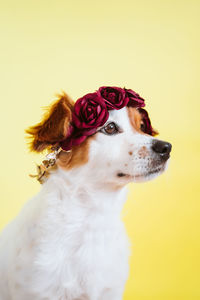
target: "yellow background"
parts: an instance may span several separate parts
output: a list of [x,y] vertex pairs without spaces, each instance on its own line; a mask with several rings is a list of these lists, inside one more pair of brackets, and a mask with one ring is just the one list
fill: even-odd
[[133,254],[130,261],[131,269],[124,296],[124,300],[187,300],[200,299],[200,214],[199,193],[200,185],[199,176],[200,158],[199,115],[200,111],[199,92],[199,28],[200,2],[195,0],[169,1],[144,0],[136,1],[50,1],[27,1],[2,1],[0,11],[0,52],[0,88],[1,166],[0,174],[1,178],[0,223],[1,228],[15,216],[28,198],[37,193],[41,186],[27,175],[34,172],[34,162],[40,162],[41,157],[28,153],[24,137],[24,129],[39,121],[42,112],[41,107],[45,106],[55,99],[54,95],[63,89],[75,99],[104,85],[115,85],[134,89],[146,99],[147,107],[154,125],[160,131],[160,138],[171,142],[173,146],[171,161],[168,171],[163,175],[150,183],[130,185],[130,194],[122,214],[132,243]]

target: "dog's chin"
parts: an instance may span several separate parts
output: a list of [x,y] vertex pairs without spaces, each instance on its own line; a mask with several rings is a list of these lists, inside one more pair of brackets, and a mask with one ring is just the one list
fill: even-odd
[[168,165],[168,161],[160,165],[155,168],[150,169],[143,173],[139,174],[131,175],[132,179],[133,182],[137,182],[137,183],[149,181],[157,177],[163,173],[166,169]]
[[151,180],[162,174],[164,172],[164,168],[158,168],[153,170],[152,170],[143,174],[138,174],[134,176],[133,177],[133,182],[138,182],[136,183],[149,181]]
[[163,173],[167,168],[168,167],[169,159],[167,161],[153,168],[147,169],[147,170],[140,173],[132,174],[123,173],[121,172],[117,173],[117,177],[120,178],[121,181],[126,184],[128,183],[135,182],[137,183],[149,181],[157,177]]

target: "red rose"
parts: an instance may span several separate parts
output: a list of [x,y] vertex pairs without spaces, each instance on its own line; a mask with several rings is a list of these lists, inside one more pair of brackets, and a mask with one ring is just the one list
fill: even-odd
[[109,116],[106,105],[103,99],[96,93],[90,93],[77,100],[74,107],[73,117],[72,118],[74,126],[78,129],[81,130],[82,134],[87,136],[92,134],[96,132],[96,129],[104,124],[107,120]]
[[95,133],[98,127],[102,126],[107,120],[109,116],[106,105],[103,99],[99,97],[97,93],[89,93],[76,101],[72,117],[72,123],[69,129],[68,134],[65,140],[59,143],[63,150],[70,150],[73,146],[81,144],[87,137]]
[[72,117],[72,124],[69,129],[68,134],[65,140],[60,143],[63,150],[70,150],[73,146],[78,145],[84,141],[87,137],[95,133],[98,127],[102,126],[107,120],[109,116],[106,105],[103,99],[99,97],[97,93],[90,93],[81,98],[77,100],[74,106],[74,109]]
[[144,107],[145,105],[144,101],[146,101],[141,97],[140,96],[140,95],[135,92],[134,91],[130,89],[126,89],[124,88],[126,94],[129,99],[129,101],[127,105],[127,106],[138,107]]
[[107,108],[110,110],[115,109],[119,110],[120,109],[127,105],[128,101],[129,103],[129,98],[127,97],[124,89],[116,87],[108,87],[102,86],[104,87],[100,87],[98,91],[97,90],[98,95],[102,97],[105,100]]

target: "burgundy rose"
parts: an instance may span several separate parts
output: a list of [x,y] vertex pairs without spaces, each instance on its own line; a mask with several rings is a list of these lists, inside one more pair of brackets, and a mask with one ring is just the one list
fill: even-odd
[[126,94],[129,99],[129,101],[127,105],[127,106],[136,107],[144,107],[145,105],[144,101],[145,101],[139,94],[130,89],[128,89],[124,88]]
[[59,143],[63,150],[68,150],[72,148],[72,146],[78,145],[84,141],[87,137],[87,136],[91,135],[95,133],[98,127],[102,126],[107,120],[109,116],[106,105],[103,99],[96,93],[90,93],[81,98],[77,100],[74,106],[74,109],[72,117],[72,123],[69,129],[68,134],[65,140]]
[[144,123],[144,132],[147,134],[154,136],[158,134],[152,127],[150,119],[146,110],[142,108],[139,108],[139,112],[140,112],[142,116],[142,120]]
[[81,98],[75,103],[73,115],[72,119],[73,121],[74,126],[80,130],[81,130],[82,134],[83,134],[87,136],[92,134],[95,133],[96,129],[104,124],[107,120],[109,116],[106,105],[103,99],[96,93],[90,93]]
[[126,94],[124,90],[124,89],[116,87],[108,87],[102,86],[104,87],[100,87],[97,93],[100,96],[105,100],[107,108],[110,110],[115,109],[119,110],[120,109],[127,105],[127,104],[129,101],[129,99]]

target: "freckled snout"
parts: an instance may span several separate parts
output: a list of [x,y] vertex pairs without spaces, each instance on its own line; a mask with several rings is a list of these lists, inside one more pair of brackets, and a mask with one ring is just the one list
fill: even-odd
[[158,140],[154,140],[152,145],[152,149],[155,153],[159,155],[162,160],[165,161],[169,158],[172,147],[173,146],[169,143],[164,141]]

